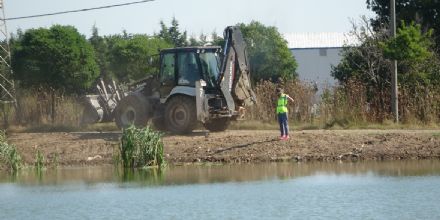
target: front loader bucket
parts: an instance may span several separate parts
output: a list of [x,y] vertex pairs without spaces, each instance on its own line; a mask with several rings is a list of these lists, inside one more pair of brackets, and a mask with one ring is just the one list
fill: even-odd
[[99,95],[87,95],[87,96],[83,98],[85,99],[83,103],[84,107],[81,123],[82,124],[88,124],[97,123],[102,121],[104,117],[104,111],[99,102]]
[[111,95],[107,95],[107,97],[100,95],[88,95],[83,99],[85,99],[83,103],[84,107],[82,119],[82,124],[86,124],[104,122],[108,122],[113,120],[113,112],[117,105],[117,101]]
[[112,80],[110,84],[106,84],[102,78],[96,87],[100,95],[86,95],[83,100],[84,108],[82,118],[82,124],[88,124],[95,123],[112,121],[114,119],[113,112],[116,108],[117,104],[125,94],[120,91],[119,86],[116,85],[115,81]]

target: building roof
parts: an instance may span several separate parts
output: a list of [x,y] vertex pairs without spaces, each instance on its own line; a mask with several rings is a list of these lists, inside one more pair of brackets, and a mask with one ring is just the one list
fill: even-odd
[[284,34],[283,36],[288,43],[288,47],[291,49],[308,48],[339,48],[345,46],[354,46],[358,44],[358,40],[356,38],[345,33],[329,32],[322,33],[296,33]]

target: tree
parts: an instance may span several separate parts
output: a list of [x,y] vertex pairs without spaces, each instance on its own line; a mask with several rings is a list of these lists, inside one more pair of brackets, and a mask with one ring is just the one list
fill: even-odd
[[225,43],[225,40],[214,31],[213,31],[211,35],[211,43],[214,45],[223,47]]
[[407,25],[403,21],[399,29],[398,27],[397,33],[395,38],[391,38],[381,43],[380,45],[383,50],[383,53],[386,58],[393,59],[399,61],[399,68],[400,72],[399,76],[400,84],[404,85],[410,88],[421,84],[425,86],[438,81],[437,77],[432,77],[438,75],[439,68],[438,63],[438,58],[435,53],[431,49],[434,43],[431,37],[432,33],[431,31],[423,33],[419,24],[415,25],[414,23]]
[[203,46],[209,44],[207,43],[211,43],[207,40],[207,36],[205,34],[201,33],[198,38],[197,38],[193,36],[192,35],[189,39],[189,41],[187,46]]
[[381,44],[383,48],[385,57],[390,59],[394,59],[400,61],[407,61],[412,60],[417,61],[421,61],[426,59],[433,55],[429,48],[432,46],[432,42],[430,39],[433,31],[428,32],[424,34],[421,31],[421,26],[413,23],[407,26],[403,21],[401,27],[398,29],[396,37],[388,40]]
[[296,70],[297,64],[291,52],[288,48],[287,43],[278,31],[276,27],[271,26],[267,27],[260,23],[253,20],[250,24],[239,24],[241,30],[247,45],[251,68],[252,75],[255,80],[259,80],[263,79],[268,80],[275,80],[280,77],[286,79],[296,79],[297,75]]
[[110,48],[109,50],[110,54],[109,60],[111,69],[114,75],[119,81],[126,82],[132,82],[146,77],[147,76],[158,72],[158,65],[154,65],[150,60],[156,61],[159,59],[158,52],[161,49],[173,47],[164,40],[156,37],[151,37],[144,35],[139,35],[125,36],[118,35],[114,36],[106,37]]
[[211,38],[209,41],[207,35],[201,33],[198,39],[196,37],[192,36],[189,38],[189,42],[188,46],[201,46],[208,45],[219,46],[223,47],[225,42],[223,38],[217,35],[217,34],[215,31],[211,33]]
[[[421,25],[421,29],[423,33],[430,31],[430,29],[434,29],[434,36],[438,49],[440,46],[440,21],[439,17],[440,13],[440,1],[436,0],[396,0],[396,21],[404,21],[408,24],[414,22]],[[385,24],[389,24],[390,18],[390,0],[366,0],[367,7],[377,14],[376,18],[372,20],[372,23],[375,28],[379,28]]]
[[157,38],[158,37],[177,47],[183,47],[188,45],[187,40],[187,33],[185,30],[182,34],[179,29],[179,24],[176,18],[174,17],[173,17],[170,28],[169,26],[168,28],[165,23],[162,21],[160,21],[161,31],[157,34]]
[[352,23],[353,30],[349,34],[355,38],[360,44],[358,45],[345,45],[341,53],[342,59],[337,66],[332,67],[331,75],[342,84],[348,83],[351,80],[355,79],[364,82],[365,84],[379,86],[382,88],[390,80],[389,76],[389,68],[390,62],[383,56],[383,52],[380,46],[381,43],[387,39],[388,33],[382,29],[376,32],[364,16],[360,24]]
[[189,46],[201,46],[201,44],[198,40],[198,39],[193,36],[192,35],[189,39],[188,47]]
[[[381,28],[376,32],[364,16],[360,24],[353,23],[353,28],[350,34],[357,39],[360,45],[346,45],[341,52],[342,59],[338,65],[332,68],[331,75],[345,88],[345,92],[350,93],[352,89],[352,84],[360,85],[365,88],[365,94],[357,94],[360,96],[366,96],[366,101],[370,104],[372,112],[375,112],[375,117],[380,121],[384,120],[384,113],[388,111],[389,107],[390,81],[390,61],[384,57],[380,44],[388,38],[388,32]],[[362,103],[364,106],[366,103]]]
[[93,46],[95,52],[96,60],[99,66],[100,70],[100,77],[104,79],[109,79],[111,76],[109,58],[108,59],[109,53],[109,46],[105,37],[99,36],[98,29],[95,25],[92,28],[92,35],[89,39],[90,44]]
[[23,87],[40,87],[61,90],[71,93],[82,93],[90,87],[99,74],[99,69],[96,63],[93,48],[86,40],[84,36],[80,35],[74,27],[68,26],[55,25],[48,29],[44,28],[34,29],[30,29],[13,41],[12,50],[12,64],[15,79],[18,80]]

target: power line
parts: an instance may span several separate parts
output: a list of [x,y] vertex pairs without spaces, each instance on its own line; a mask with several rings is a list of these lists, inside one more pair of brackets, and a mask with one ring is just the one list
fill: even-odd
[[151,2],[155,0],[141,0],[143,1],[138,1],[126,3],[110,5],[83,9],[73,10],[58,12],[43,14],[27,16],[16,17],[1,19],[5,21],[14,20],[25,19],[39,17],[50,16],[63,14],[72,13],[89,11],[94,10],[105,9],[115,7],[125,6],[129,5]]

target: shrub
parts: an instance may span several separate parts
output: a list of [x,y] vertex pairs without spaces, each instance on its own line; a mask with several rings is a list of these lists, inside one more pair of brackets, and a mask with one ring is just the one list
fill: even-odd
[[16,171],[21,168],[22,161],[21,157],[17,151],[16,147],[13,145],[8,144],[6,140],[6,135],[4,131],[0,131],[0,162],[2,162],[6,164],[9,169],[15,172]]
[[144,128],[140,129],[132,126],[123,130],[120,147],[120,151],[123,165],[124,168],[131,168],[149,166],[160,166],[164,163],[163,156],[163,143],[161,139],[161,133],[155,131],[149,127]]

